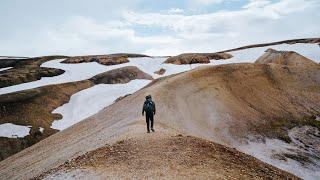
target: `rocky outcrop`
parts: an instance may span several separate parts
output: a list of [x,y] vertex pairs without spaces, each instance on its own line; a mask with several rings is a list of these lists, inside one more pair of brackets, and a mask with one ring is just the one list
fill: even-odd
[[146,79],[151,80],[153,79],[151,76],[146,73],[145,73],[136,67],[134,66],[129,66],[121,68],[120,68],[108,71],[104,73],[97,75],[90,79],[90,81],[94,82],[96,84],[114,84],[127,83],[135,79]]
[[114,57],[107,55],[101,55],[99,56],[81,56],[68,58],[68,59],[62,62],[63,63],[76,63],[93,62],[97,62],[104,65],[113,65],[125,63],[129,62],[127,58],[125,57],[119,56],[121,57]]
[[[14,59],[14,65],[12,66],[16,67],[31,66],[39,66],[43,63],[51,60],[60,59],[68,58],[68,56],[54,55],[50,56],[43,56],[30,58],[24,59]],[[11,58],[10,60],[12,60]]]
[[35,81],[40,79],[43,77],[51,77],[59,75],[64,73],[64,70],[52,68],[36,67],[24,67],[22,68],[14,68],[4,71],[0,72],[0,88],[6,87],[19,84],[24,83]]
[[255,63],[262,64],[274,63],[277,64],[291,66],[311,66],[318,65],[318,64],[311,60],[295,52],[291,51],[279,51],[269,48],[271,49],[266,50],[264,54],[255,61]]
[[10,69],[3,71],[0,72],[0,88],[34,81],[38,80],[42,77],[50,77],[59,75],[65,72],[64,71],[64,70],[59,69],[49,68],[40,67],[41,64],[47,61],[58,59],[66,58],[66,56],[42,56],[44,57],[40,57],[21,59],[1,59],[0,62],[0,68],[9,67],[14,67]]
[[176,56],[170,57],[163,63],[168,63],[180,65],[183,64],[187,64],[204,63],[210,63],[210,60],[215,59],[215,60],[224,59],[228,59],[232,57],[232,55],[227,53],[185,53],[187,54],[183,54]]
[[159,70],[154,72],[154,73],[160,75],[162,75],[167,71],[163,68],[159,69]]
[[139,57],[147,57],[149,56],[138,54],[133,54],[119,53],[119,54],[101,55],[80,56],[71,57],[62,62],[63,63],[74,63],[93,62],[97,62],[104,65],[113,65],[125,63],[129,62],[128,58]]

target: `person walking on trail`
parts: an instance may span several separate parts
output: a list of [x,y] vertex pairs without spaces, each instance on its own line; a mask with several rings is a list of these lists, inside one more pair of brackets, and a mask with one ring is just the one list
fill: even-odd
[[142,116],[144,116],[144,112],[146,112],[146,117],[147,129],[147,133],[150,133],[150,124],[151,126],[151,131],[154,132],[155,130],[153,128],[154,115],[156,114],[156,109],[155,104],[152,100],[152,99],[151,95],[147,95],[149,96],[146,96],[146,99],[143,106],[142,112]]

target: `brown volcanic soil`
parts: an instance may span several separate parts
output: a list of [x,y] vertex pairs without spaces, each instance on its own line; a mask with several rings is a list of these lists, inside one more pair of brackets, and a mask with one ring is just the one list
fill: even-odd
[[62,62],[65,63],[74,63],[93,62],[97,62],[104,65],[113,65],[125,63],[129,62],[130,61],[126,58],[135,57],[147,57],[149,56],[138,54],[133,54],[119,53],[119,54],[101,55],[95,55],[83,56],[79,56],[71,57]]
[[272,63],[284,65],[293,66],[317,66],[317,63],[295,52],[291,51],[279,51],[272,49],[267,49],[264,54],[255,61],[255,63],[262,64]]
[[86,153],[73,159],[58,167],[45,173],[34,179],[53,178],[58,178],[63,179],[69,176],[78,179],[147,179],[151,178],[156,179],[160,178],[163,179],[235,179],[300,179],[293,175],[283,171],[236,150],[208,141],[199,138],[188,136],[184,136],[180,134],[176,135],[160,132],[149,134],[139,134],[138,136],[128,139],[119,141],[112,145],[108,145]]
[[141,71],[141,70],[134,66],[128,66],[126,67],[120,68],[108,71],[104,73],[97,75],[90,79],[90,81],[94,82],[96,84],[114,84],[127,83],[135,79],[144,79],[153,80],[152,76],[149,75]]
[[[50,128],[52,122],[62,117],[60,115],[51,113],[54,109],[69,101],[71,95],[81,90],[92,86],[91,81],[81,81],[79,82],[68,83],[48,86],[2,95],[0,97],[0,124],[7,123],[11,123],[21,125],[32,126],[32,128],[29,135],[23,138],[18,138],[14,139],[10,138],[0,138],[0,161],[24,149],[57,132],[58,131]],[[44,128],[44,132],[42,133],[38,131],[40,127]]]
[[38,80],[42,77],[50,77],[62,74],[64,71],[60,69],[48,68],[40,67],[41,64],[47,61],[57,59],[66,58],[66,56],[45,56],[41,57],[22,59],[1,59],[0,62],[0,68],[8,67],[12,67],[14,68],[8,70],[2,71],[0,73],[0,88],[19,84],[33,81]]
[[180,121],[175,123],[180,125],[179,129],[183,129],[196,135],[206,137],[222,143],[232,145],[231,139],[235,139],[247,136],[249,132],[274,138],[288,139],[286,130],[297,125],[315,125],[313,120],[308,118],[320,112],[320,66],[304,67],[285,66],[274,64],[231,64],[222,66],[199,68],[202,70],[196,70],[176,76],[167,80],[163,80],[156,84],[150,87],[148,94],[152,94],[158,104],[167,104],[159,109],[160,117],[164,119],[166,123],[177,126],[171,122]]
[[227,53],[186,53],[177,56],[169,57],[164,63],[178,64],[178,65],[182,64],[186,64],[205,63],[210,63],[210,60],[213,59],[217,60],[222,59],[228,59],[232,57],[232,55]]
[[[126,83],[135,79],[147,79],[152,80],[151,76],[143,72],[136,67],[130,66],[116,69],[99,74],[88,80],[41,87],[29,90],[0,95],[0,124],[7,123],[11,123],[21,125],[28,125],[32,126],[30,133],[30,135],[23,138],[14,139],[1,137],[0,140],[0,151],[0,161],[24,149],[57,132],[57,130],[49,128],[53,121],[61,118],[60,114],[52,114],[51,112],[58,107],[68,102],[70,98],[74,93],[93,86],[96,84],[109,84]],[[39,127],[43,127],[45,129],[43,134],[38,131]]]

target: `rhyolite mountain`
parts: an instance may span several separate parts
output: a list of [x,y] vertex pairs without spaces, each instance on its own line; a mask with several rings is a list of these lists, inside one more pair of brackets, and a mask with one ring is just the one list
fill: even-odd
[[[320,38],[311,38],[252,45],[214,53],[189,53],[166,58],[150,73],[145,72],[156,60],[149,56],[125,54],[69,57],[58,57],[65,59],[62,63],[98,63],[109,66],[124,65],[133,58],[148,58],[149,65],[125,66],[101,73],[86,80],[51,85],[0,95],[0,123],[12,123],[22,125],[32,125],[30,135],[23,138],[10,138],[0,137],[1,152],[0,179],[43,178],[63,179],[72,177],[96,179],[100,178],[133,178],[164,177],[172,178],[176,176],[188,178],[231,178],[260,179],[270,178],[281,179],[317,179],[320,163],[318,155],[320,151],[318,147],[320,122],[320,70],[319,59],[310,59],[301,52],[296,52],[286,47],[292,45],[296,46],[308,44],[319,47]],[[124,95],[95,114],[61,131],[50,128],[52,121],[61,119],[61,115],[50,113],[55,109],[68,102],[75,94],[103,84],[125,84],[137,80],[147,80],[151,82],[136,92]],[[145,96],[151,94],[157,106],[157,111],[155,123],[156,133],[149,135],[145,134],[145,121],[140,112]],[[250,58],[250,63],[237,63],[232,60],[240,53],[247,54],[246,50],[255,51],[256,48],[265,48],[259,56]],[[190,67],[174,73],[170,68]],[[0,75],[11,76],[8,70],[4,70]],[[43,133],[38,132],[39,127],[46,127]],[[280,45],[287,45],[282,49],[278,49]],[[107,93],[101,99],[112,95]],[[215,65],[218,61],[225,64]],[[22,68],[29,68],[22,63]],[[12,64],[13,69],[18,67]],[[19,75],[18,70],[15,75]],[[151,167],[146,169],[141,167]]]

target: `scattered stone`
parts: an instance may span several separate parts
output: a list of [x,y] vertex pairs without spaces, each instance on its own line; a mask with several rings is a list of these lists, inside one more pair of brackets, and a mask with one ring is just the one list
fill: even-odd
[[154,73],[160,75],[162,75],[167,71],[163,68],[159,69],[159,70],[154,72]]
[[116,99],[114,102],[117,102],[125,98],[126,97],[130,96],[132,94],[127,94],[124,96],[122,96]]

